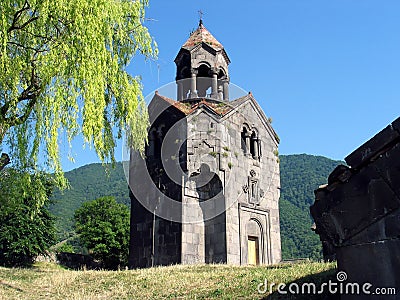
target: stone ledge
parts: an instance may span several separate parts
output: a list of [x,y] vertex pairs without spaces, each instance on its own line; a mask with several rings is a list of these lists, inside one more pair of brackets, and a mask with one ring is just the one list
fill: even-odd
[[365,143],[346,157],[345,160],[348,165],[355,169],[358,169],[369,162],[372,159],[381,151],[393,144],[400,139],[400,118],[397,119]]

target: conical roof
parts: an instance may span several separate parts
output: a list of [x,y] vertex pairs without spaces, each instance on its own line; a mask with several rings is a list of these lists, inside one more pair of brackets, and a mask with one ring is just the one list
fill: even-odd
[[183,48],[189,50],[193,49],[195,47],[203,42],[211,47],[215,50],[218,51],[223,49],[223,47],[221,43],[205,28],[202,22],[203,21],[200,21],[199,26],[190,36],[188,40],[186,41],[182,47]]

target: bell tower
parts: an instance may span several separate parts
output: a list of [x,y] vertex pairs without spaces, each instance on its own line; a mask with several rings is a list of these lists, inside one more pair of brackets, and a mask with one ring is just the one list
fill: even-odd
[[230,60],[221,43],[217,41],[213,35],[204,27],[202,20],[200,20],[198,28],[192,33],[187,41],[183,45],[174,61],[177,68],[176,78],[177,88],[177,101],[193,102],[201,98],[205,98],[216,101],[229,101],[229,76],[228,67]]
[[200,20],[198,27],[181,47],[175,59],[177,96],[175,100],[156,91],[148,107],[150,126],[148,130],[148,144],[144,155],[131,151],[129,181],[131,204],[131,232],[129,266],[133,268],[175,264],[222,263],[241,265],[265,265],[277,263],[281,260],[279,209],[280,184],[278,151],[279,139],[265,114],[251,93],[244,93],[238,98],[238,92],[230,88],[230,78],[228,68],[230,60],[221,43],[214,38]]

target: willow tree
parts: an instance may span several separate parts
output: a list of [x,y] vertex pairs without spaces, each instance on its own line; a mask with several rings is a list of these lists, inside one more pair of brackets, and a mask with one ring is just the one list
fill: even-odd
[[[126,72],[126,68],[133,56],[139,53],[148,58],[157,56],[157,48],[145,25],[145,9],[148,5],[148,0],[2,0],[0,8],[0,147],[6,145],[12,162],[16,166],[23,168],[31,168],[37,165],[38,155],[44,155],[45,166],[62,179],[62,169],[60,161],[59,146],[62,136],[71,147],[71,142],[76,135],[82,134],[86,143],[93,146],[101,161],[114,161],[114,151],[116,140],[126,131],[128,145],[139,150],[144,149],[148,119],[140,78],[132,76]],[[7,156],[3,155],[0,167],[7,162]]]

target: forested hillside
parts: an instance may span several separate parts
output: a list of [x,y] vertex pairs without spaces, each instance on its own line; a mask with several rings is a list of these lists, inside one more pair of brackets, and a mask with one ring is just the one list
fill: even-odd
[[[282,238],[282,254],[284,259],[309,257],[314,258],[321,258],[320,252],[321,246],[317,235],[310,230],[312,223],[309,212],[309,207],[314,201],[313,191],[320,185],[326,183],[329,174],[339,162],[324,157],[301,154],[302,155],[280,155],[281,183],[280,217]],[[50,210],[56,215],[60,240],[73,235],[73,213],[84,202],[104,196],[114,196],[119,203],[129,204],[129,195],[128,188],[121,163],[117,163],[115,169],[109,168],[109,176],[101,164],[91,164],[78,168],[66,173],[66,176],[70,182],[71,188],[63,192],[55,191],[52,198],[54,202]]]
[[317,259],[322,258],[321,253],[321,246],[318,235],[311,231],[311,227],[313,222],[310,216],[309,207],[314,201],[314,191],[319,185],[327,183],[327,178],[330,173],[341,161],[334,161],[325,157],[301,154],[295,155],[280,156],[281,187],[280,208],[280,217],[282,241],[282,255],[284,259],[295,258],[303,258],[307,257]]
[[82,203],[105,196],[114,196],[118,203],[122,203],[129,206],[130,204],[128,185],[124,175],[123,168],[121,163],[117,163],[115,168],[109,167],[106,168],[100,164],[97,163],[93,164],[89,164],[65,173],[66,177],[69,181],[71,188],[62,192],[58,191],[54,192],[52,197],[53,203],[50,209],[57,218],[57,227],[60,239],[64,239],[73,234],[73,216],[76,209],[80,207]]

